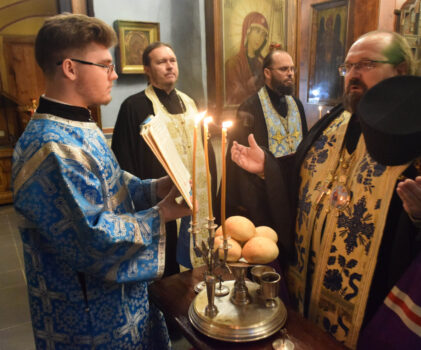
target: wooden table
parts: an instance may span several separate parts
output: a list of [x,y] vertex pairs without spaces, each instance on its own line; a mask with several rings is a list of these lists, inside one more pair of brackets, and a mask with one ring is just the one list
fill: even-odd
[[[173,321],[179,326],[182,333],[197,350],[219,350],[228,349],[233,350],[237,349],[246,350],[273,350],[272,342],[280,337],[279,332],[265,339],[252,342],[240,343],[225,342],[210,338],[196,330],[191,324],[188,318],[188,309],[196,294],[193,289],[196,284],[203,279],[204,268],[198,268],[165,278],[155,282],[150,285],[150,300],[162,310],[166,317]],[[290,339],[295,345],[295,350],[300,350],[321,349],[326,350],[347,349],[328,334],[324,332],[315,325],[301,316],[293,310],[287,308],[288,314],[286,325],[285,325]]]

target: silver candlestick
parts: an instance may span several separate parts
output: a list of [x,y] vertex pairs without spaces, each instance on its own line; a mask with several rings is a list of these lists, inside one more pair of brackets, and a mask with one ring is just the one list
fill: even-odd
[[195,285],[194,289],[197,294],[206,287],[206,283],[205,283],[207,276],[211,276],[218,277],[219,282],[215,289],[215,296],[223,296],[229,294],[229,289],[223,285],[221,276],[215,276],[215,268],[219,266],[223,268],[227,268],[230,271],[226,261],[228,250],[228,245],[227,240],[224,240],[223,248],[224,252],[223,256],[224,256],[223,260],[219,260],[219,248],[215,249],[215,230],[217,226],[214,222],[215,218],[208,218],[207,228],[208,232],[207,244],[203,240],[199,246],[197,243],[197,225],[192,222],[191,230],[193,241],[193,251],[195,252],[196,256],[202,258],[207,268],[204,276],[204,280]]

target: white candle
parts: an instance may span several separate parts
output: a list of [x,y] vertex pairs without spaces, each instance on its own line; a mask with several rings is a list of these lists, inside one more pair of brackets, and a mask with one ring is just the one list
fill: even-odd
[[319,119],[321,119],[322,115],[322,108],[324,108],[320,105],[318,106],[319,112]]

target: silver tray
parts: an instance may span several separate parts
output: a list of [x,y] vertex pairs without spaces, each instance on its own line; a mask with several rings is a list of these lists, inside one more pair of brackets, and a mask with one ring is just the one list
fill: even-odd
[[206,289],[202,290],[195,298],[189,308],[188,316],[190,321],[195,328],[202,333],[212,338],[225,341],[234,342],[244,342],[253,341],[265,338],[275,333],[282,328],[286,321],[287,317],[287,312],[284,304],[278,297],[274,299],[275,302],[274,307],[269,308],[265,306],[265,301],[260,298],[257,292],[259,286],[257,283],[246,281],[246,285],[251,299],[251,303],[244,305],[234,305],[230,300],[231,294],[234,288],[234,281],[227,281],[223,284],[230,288],[230,293],[223,297],[215,297],[214,303],[218,310],[218,314],[213,318],[205,316],[205,308],[208,303]]

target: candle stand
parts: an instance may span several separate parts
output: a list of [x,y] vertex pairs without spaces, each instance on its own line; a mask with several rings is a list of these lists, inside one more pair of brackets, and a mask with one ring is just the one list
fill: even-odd
[[264,272],[260,277],[260,284],[245,280],[246,271],[252,265],[244,263],[228,263],[235,277],[235,281],[226,281],[225,283],[230,289],[229,295],[218,297],[214,293],[216,282],[215,277],[208,275],[205,282],[207,287],[198,294],[190,305],[188,314],[190,322],[200,332],[212,338],[233,342],[247,342],[266,338],[280,330],[286,322],[287,314],[285,306],[278,296],[278,290],[280,276],[275,272]]
[[[278,296],[280,276],[269,267],[263,266],[256,267],[252,272],[254,278],[258,283],[245,280],[247,269],[253,265],[239,262],[235,263],[227,263],[228,249],[228,236],[224,240],[222,246],[214,250],[216,225],[213,218],[208,220],[208,227],[209,236],[206,244],[203,240],[199,245],[197,241],[197,224],[193,223],[191,229],[193,241],[193,249],[196,255],[202,258],[206,266],[206,271],[204,275],[204,280],[195,286],[195,290],[198,294],[190,305],[188,314],[190,322],[197,330],[210,337],[221,340],[235,342],[244,342],[257,340],[265,338],[273,334],[283,327],[286,321],[287,314],[285,306]],[[222,285],[221,276],[217,277],[215,273],[217,268],[226,268],[234,277],[235,281],[226,281]],[[219,251],[222,247],[224,256],[219,259]]]
[[[215,271],[216,267],[227,268],[230,273],[232,272],[226,262],[228,250],[228,243],[224,239],[224,257],[221,261],[219,258],[219,249],[214,249],[215,231],[217,226],[214,222],[214,217],[208,219],[207,227],[209,235],[207,241],[207,245],[203,240],[199,246],[197,240],[197,223],[192,223],[190,230],[192,234],[193,250],[197,257],[201,257],[205,264],[207,269],[204,275],[204,280],[195,285],[194,289],[197,294],[206,288],[206,280],[209,275],[215,277],[215,290],[214,292],[216,296],[223,296],[229,293],[229,288],[222,284],[222,280],[221,276],[215,276]],[[217,283],[218,279],[219,283]]]
[[[207,167],[207,176],[209,215],[207,227],[208,231],[207,244],[205,241],[197,242],[197,225],[194,204],[191,229],[193,249],[197,257],[202,258],[207,268],[203,280],[193,288],[198,294],[190,305],[188,313],[189,320],[196,329],[209,337],[225,341],[238,342],[244,342],[257,340],[265,338],[277,332],[285,323],[287,315],[285,306],[278,296],[280,275],[274,271],[270,271],[258,273],[258,283],[246,281],[245,277],[247,270],[251,265],[244,263],[227,263],[229,246],[227,233],[225,227],[226,177],[225,148],[228,128],[233,122],[223,122],[221,146],[222,160],[221,193],[221,222],[223,242],[221,247],[215,247],[215,231],[216,227],[212,213],[209,170]],[[235,281],[227,281],[222,284],[221,273],[218,284],[215,271],[218,267],[222,269],[226,269],[235,276]],[[208,134],[207,125],[205,121],[205,154],[206,164],[208,164],[207,149]],[[195,167],[193,167],[193,204],[195,201]],[[220,249],[222,249],[222,260],[220,254]],[[196,135],[197,125],[194,130]]]

